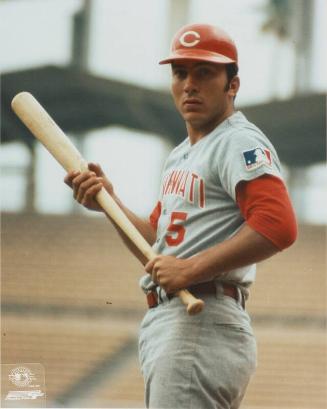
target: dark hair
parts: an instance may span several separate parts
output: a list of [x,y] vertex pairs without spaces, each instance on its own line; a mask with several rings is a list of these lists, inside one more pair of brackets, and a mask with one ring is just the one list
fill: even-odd
[[[226,93],[229,90],[231,81],[238,73],[238,68],[237,64],[233,63],[229,63],[231,64],[226,64],[227,82],[225,89]],[[235,101],[235,96],[234,99]]]
[[226,64],[226,70],[228,82],[228,85],[234,77],[238,74],[238,66],[234,63],[230,63],[232,64]]

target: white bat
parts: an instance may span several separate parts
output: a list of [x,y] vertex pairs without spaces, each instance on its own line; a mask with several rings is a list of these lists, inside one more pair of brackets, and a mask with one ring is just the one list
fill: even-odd
[[[76,148],[65,134],[35,98],[29,92],[21,92],[14,97],[12,101],[12,109],[31,132],[46,148],[63,167],[67,172],[72,171],[83,171],[88,170],[88,164],[84,159]],[[152,248],[149,244],[130,221],[111,196],[103,189],[97,194],[96,199],[106,213],[124,232],[148,260],[153,259],[156,255]],[[181,290],[176,293],[187,307],[188,313],[192,315],[202,311],[204,304],[202,300],[196,298],[187,290]]]

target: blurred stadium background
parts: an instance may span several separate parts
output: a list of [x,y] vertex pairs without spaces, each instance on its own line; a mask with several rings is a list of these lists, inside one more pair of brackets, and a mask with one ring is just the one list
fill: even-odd
[[89,160],[100,162],[113,181],[122,200],[139,215],[146,216],[155,203],[162,164],[170,149],[185,137],[184,125],[175,112],[169,93],[169,70],[158,66],[157,61],[167,53],[172,35],[182,24],[198,21],[220,25],[230,33],[239,46],[241,89],[236,105],[268,135],[278,150],[299,221],[299,239],[293,247],[258,266],[257,282],[253,287],[248,305],[258,341],[259,365],[242,407],[246,409],[321,409],[326,407],[326,198],[326,71],[327,6],[325,0],[137,0],[1,0],[0,4],[1,84],[1,187],[2,317],[1,334],[2,364],[40,363],[44,367],[48,407],[143,407],[143,384],[137,361],[137,328],[146,308],[145,299],[137,285],[143,267],[127,253],[114,230],[103,216],[91,214],[74,204],[68,188],[62,182],[65,173],[23,127],[10,111],[10,101],[17,92],[27,90],[36,96]]

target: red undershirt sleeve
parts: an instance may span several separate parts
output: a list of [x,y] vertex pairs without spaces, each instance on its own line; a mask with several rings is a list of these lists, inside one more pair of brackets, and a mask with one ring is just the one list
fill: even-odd
[[271,241],[279,250],[283,250],[293,244],[297,236],[297,224],[293,208],[286,188],[282,180],[272,175],[267,174],[249,181],[242,181],[237,184],[236,189],[236,200],[242,214],[248,225],[253,229]]
[[158,223],[159,218],[161,213],[161,203],[162,202],[158,201],[149,218],[149,221],[154,230],[157,231]]

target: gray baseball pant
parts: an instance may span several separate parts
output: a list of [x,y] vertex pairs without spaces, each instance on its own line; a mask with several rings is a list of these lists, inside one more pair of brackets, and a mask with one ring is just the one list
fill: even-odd
[[156,307],[148,310],[141,324],[139,338],[139,356],[141,368],[145,383],[145,402],[147,408],[166,409],[235,409],[239,408],[247,386],[256,368],[256,343],[251,326],[249,316],[239,303],[232,298],[224,295],[218,289],[217,296],[208,296],[204,298],[206,305],[202,313],[194,316],[189,316],[179,298],[167,299]]

